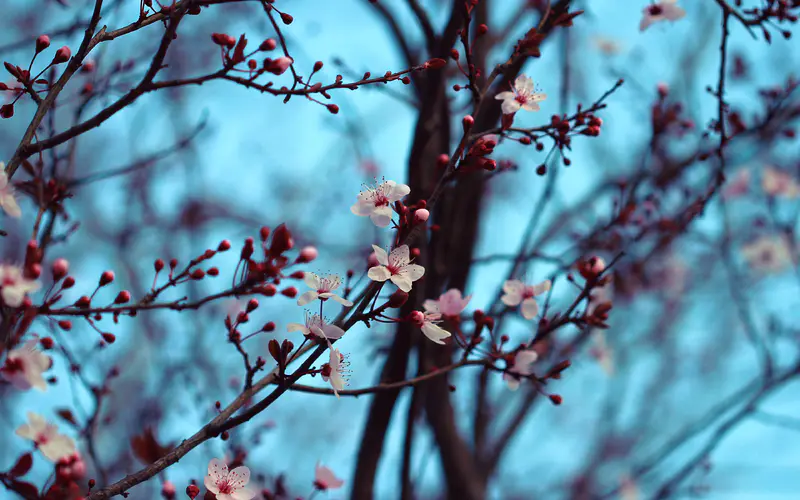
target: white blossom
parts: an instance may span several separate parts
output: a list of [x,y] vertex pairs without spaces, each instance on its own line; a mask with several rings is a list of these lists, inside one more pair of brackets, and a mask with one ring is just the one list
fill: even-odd
[[304,272],[304,282],[311,290],[304,293],[298,298],[297,304],[303,306],[317,299],[324,301],[328,299],[332,299],[341,304],[348,307],[353,305],[352,301],[347,300],[332,292],[341,286],[341,278],[337,275],[331,274],[323,277],[311,272]]
[[506,91],[498,93],[495,97],[496,100],[502,100],[501,110],[505,114],[512,114],[516,112],[521,108],[527,111],[539,111],[541,106],[537,103],[546,99],[546,94],[535,92],[533,79],[525,75],[521,75],[516,78],[511,91]]
[[250,471],[248,467],[244,466],[238,467],[231,471],[228,470],[228,466],[220,459],[214,458],[209,463],[208,468],[208,472],[204,480],[204,484],[209,491],[215,495],[217,500],[251,500],[256,496],[256,492],[245,487],[249,483],[250,477]]
[[424,274],[425,270],[422,266],[411,263],[409,247],[406,245],[402,245],[396,248],[389,254],[383,249],[376,245],[372,245],[379,265],[369,269],[368,273],[368,277],[374,281],[383,282],[390,280],[400,289],[405,292],[409,292],[412,288],[412,283],[420,279]]
[[359,216],[369,216],[373,223],[379,227],[384,227],[388,226],[391,220],[392,214],[391,204],[402,199],[402,198],[410,193],[410,187],[404,184],[399,184],[394,181],[388,180],[374,187],[369,187],[365,190],[359,193],[357,201],[351,208],[352,213]]
[[653,23],[664,21],[676,21],[682,19],[686,14],[685,10],[677,5],[677,0],[662,0],[646,6],[643,10],[643,16],[639,27],[640,31],[644,31]]
[[63,435],[58,433],[58,427],[54,424],[48,423],[41,415],[31,412],[27,412],[28,423],[23,424],[14,432],[21,437],[33,441],[41,453],[49,460],[55,463],[62,459],[73,455],[76,451],[75,443],[69,436]]

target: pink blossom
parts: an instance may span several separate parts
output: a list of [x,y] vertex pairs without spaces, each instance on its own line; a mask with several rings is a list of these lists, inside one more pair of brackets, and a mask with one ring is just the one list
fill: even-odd
[[312,314],[306,312],[305,324],[291,323],[287,325],[288,332],[301,331],[306,335],[315,335],[318,337],[326,339],[339,339],[346,333],[339,327],[335,325],[329,324],[318,314]]
[[379,227],[385,227],[389,225],[392,215],[391,205],[395,202],[400,200],[410,193],[410,187],[404,184],[398,184],[394,181],[388,180],[374,187],[367,187],[367,189],[359,193],[357,201],[351,208],[352,213],[359,216],[369,216],[373,223]]
[[446,316],[459,316],[471,299],[471,295],[462,298],[461,290],[453,288],[441,295],[438,300],[427,299],[423,304],[425,311],[429,313],[437,313]]
[[318,463],[317,462],[315,469],[315,477],[314,484],[316,488],[320,490],[337,489],[341,487],[344,483],[344,481],[336,477],[332,470]]
[[48,423],[42,416],[32,412],[27,412],[28,423],[23,424],[14,432],[19,436],[25,439],[29,439],[35,443],[41,453],[49,460],[54,463],[75,453],[76,449],[74,441],[70,437],[58,433],[58,427],[54,424]]
[[662,0],[647,6],[643,9],[643,16],[639,27],[641,32],[646,30],[651,24],[662,21],[674,21],[684,18],[686,11],[677,5],[677,0]]
[[756,240],[743,246],[742,251],[745,258],[753,269],[765,274],[776,274],[781,272],[789,266],[792,262],[791,250],[788,242],[783,236],[762,236]]
[[14,307],[19,307],[22,303],[25,295],[40,288],[40,283],[36,281],[25,278],[21,269],[18,267],[10,265],[0,265],[0,295],[7,306]]
[[800,184],[788,173],[773,167],[768,166],[764,168],[762,176],[762,189],[767,195],[775,197],[796,198],[800,195]]
[[51,358],[37,349],[38,339],[31,339],[22,346],[9,352],[6,359],[5,364],[0,370],[0,375],[18,389],[23,390],[27,390],[33,387],[43,392],[47,390],[47,384],[42,374],[49,369],[51,365]]
[[403,245],[396,248],[389,254],[383,249],[376,245],[372,245],[379,265],[369,269],[368,273],[368,277],[374,281],[383,282],[390,280],[400,289],[405,292],[409,292],[412,288],[412,283],[420,279],[424,274],[425,270],[422,266],[411,263],[409,246]]
[[313,290],[303,293],[298,299],[297,304],[303,306],[317,299],[324,301],[331,299],[347,307],[354,305],[351,301],[347,300],[332,292],[341,286],[341,278],[337,275],[329,275],[321,277],[314,273],[306,272],[304,275],[304,283]]
[[519,280],[509,280],[504,283],[503,288],[504,295],[501,298],[502,302],[509,307],[515,307],[521,304],[521,312],[524,318],[530,320],[536,317],[539,311],[539,307],[537,301],[533,298],[550,290],[551,286],[551,280],[546,280],[536,285],[527,285]]
[[343,390],[347,383],[347,375],[349,371],[347,368],[349,364],[339,350],[329,346],[329,361],[327,365],[329,369],[329,372],[323,371],[322,376],[324,381],[329,382],[337,398],[339,398],[339,391]]
[[414,212],[414,217],[417,222],[425,222],[429,219],[430,213],[427,209],[419,209]]
[[513,365],[503,374],[503,378],[510,390],[516,390],[520,383],[520,377],[526,377],[533,374],[532,365],[538,360],[538,356],[537,352],[531,349],[518,350],[515,355]]
[[256,493],[245,487],[248,483],[250,479],[250,472],[249,468],[245,466],[240,466],[230,472],[227,466],[221,459],[213,458],[208,465],[208,472],[204,480],[204,484],[208,490],[216,496],[217,500],[250,500],[255,497]]
[[435,343],[443,345],[445,344],[444,339],[450,337],[450,333],[438,326],[441,321],[441,314],[428,312],[424,313],[420,311],[413,311],[410,316],[411,322],[421,329],[422,333],[430,340]]
[[511,91],[506,91],[498,93],[495,97],[496,100],[502,100],[501,110],[505,114],[512,114],[517,112],[520,108],[529,111],[539,111],[540,109],[538,102],[545,100],[547,96],[543,93],[536,93],[534,90],[534,82],[529,76],[521,75],[516,78]]
[[746,168],[742,168],[737,171],[727,184],[722,193],[723,197],[727,199],[731,199],[745,195],[748,192],[751,179],[751,175],[750,170]]

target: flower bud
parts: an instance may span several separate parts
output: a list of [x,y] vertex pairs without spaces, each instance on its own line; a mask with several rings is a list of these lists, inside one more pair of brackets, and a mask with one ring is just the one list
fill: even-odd
[[66,62],[71,58],[71,52],[69,47],[65,46],[58,49],[53,59],[53,64],[58,64]]
[[58,258],[53,262],[52,267],[52,272],[53,280],[57,282],[64,278],[67,274],[69,269],[69,265],[67,260],[63,258]]
[[284,56],[270,61],[266,68],[267,71],[276,75],[281,75],[294,63],[293,59],[289,57]]
[[409,294],[399,289],[397,289],[388,299],[387,304],[389,308],[398,308],[405,304],[408,300]]
[[270,247],[270,255],[276,256],[281,254],[288,250],[292,249],[294,245],[294,242],[290,231],[286,228],[285,224],[281,224],[275,229]]
[[421,311],[415,310],[410,313],[409,319],[414,325],[421,328],[424,324],[425,315]]
[[421,222],[419,223],[425,222],[429,219],[430,213],[427,209],[419,209],[415,211],[414,216],[416,222]]
[[313,246],[305,246],[301,251],[297,259],[297,263],[306,263],[310,262],[314,260],[318,257],[318,253],[317,249]]
[[113,282],[115,277],[113,271],[105,271],[101,276],[99,282],[99,287],[102,287],[107,285]]
[[264,51],[269,51],[273,50],[277,47],[277,43],[274,39],[270,38],[261,43],[260,47],[259,45],[259,50]]
[[199,487],[193,484],[187,486],[186,491],[187,496],[192,500],[193,500],[199,495],[200,491]]
[[124,291],[120,291],[114,301],[115,304],[123,304],[129,302],[131,298],[130,292],[126,291],[128,290],[122,290]]
[[37,54],[46,49],[50,46],[50,38],[46,35],[40,35],[36,41],[36,52]]

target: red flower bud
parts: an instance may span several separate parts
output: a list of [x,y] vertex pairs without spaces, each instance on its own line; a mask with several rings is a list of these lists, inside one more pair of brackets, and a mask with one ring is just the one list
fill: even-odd
[[114,334],[106,332],[102,334],[102,336],[103,340],[109,344],[113,344],[115,342],[116,338]]
[[187,496],[192,500],[193,500],[199,495],[200,491],[199,487],[193,484],[187,486],[186,491]]
[[277,47],[277,43],[274,39],[270,38],[261,43],[260,47],[259,45],[259,50],[264,51],[269,51],[273,50]]
[[67,275],[69,267],[68,261],[63,258],[58,258],[53,262],[52,267],[52,272],[53,280],[57,282],[62,279]]
[[58,64],[66,62],[71,58],[71,52],[68,46],[64,46],[57,50],[55,55],[53,59],[53,64]]
[[42,51],[46,49],[50,46],[50,38],[46,35],[40,35],[36,41],[36,52],[37,54]]
[[72,329],[72,325],[71,321],[67,320],[60,320],[59,322],[58,320],[58,325],[62,330],[69,331]]
[[101,276],[99,282],[99,286],[102,287],[107,285],[113,282],[115,277],[114,273],[111,271],[105,271]]
[[289,287],[283,290],[282,289],[281,294],[287,297],[292,298],[296,297],[297,293],[297,289],[294,287]]
[[68,275],[62,284],[61,288],[64,289],[68,289],[75,285],[75,280],[73,277],[69,276]]
[[272,239],[271,245],[269,250],[271,255],[276,256],[281,254],[288,250],[292,249],[294,245],[293,239],[291,233],[284,224],[280,224],[275,230]]
[[318,257],[318,253],[317,249],[313,246],[305,246],[301,251],[297,259],[297,263],[306,263],[310,262],[314,260]]
[[339,110],[339,109],[338,105],[334,104],[329,104],[326,106],[329,112],[333,114],[338,114]]
[[14,108],[13,104],[5,104],[7,105],[0,106],[0,117],[6,119],[10,118],[14,116]]
[[225,239],[227,240],[223,240],[218,246],[218,250],[219,252],[223,252],[228,250],[231,248],[231,244],[229,240]]
[[549,398],[552,403],[557,406],[562,404],[563,400],[562,396],[555,394],[551,394],[553,395],[549,395]]
[[160,272],[163,269],[165,265],[164,261],[161,259],[157,259],[154,263],[154,268],[156,273]]
[[119,292],[114,302],[116,304],[122,304],[127,302],[130,301],[131,297],[130,292],[123,290],[123,291]]
[[427,61],[423,66],[426,69],[440,69],[446,66],[447,62],[446,60],[439,58],[435,58]]
[[290,15],[286,13],[281,13],[281,18],[284,24],[288,25],[292,23],[293,21],[293,17]]

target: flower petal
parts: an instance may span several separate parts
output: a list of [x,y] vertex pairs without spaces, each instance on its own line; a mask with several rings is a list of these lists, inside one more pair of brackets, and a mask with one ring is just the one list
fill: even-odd
[[533,291],[534,295],[540,295],[547,292],[551,289],[552,283],[549,279],[542,282],[533,286]]
[[539,310],[539,306],[536,300],[532,298],[528,298],[522,302],[521,311],[522,315],[525,319],[530,320],[534,319],[538,314]]
[[313,291],[308,291],[304,293],[298,298],[297,303],[299,306],[303,306],[317,299],[318,297],[318,292],[311,290]]
[[240,488],[231,494],[231,497],[235,500],[251,500],[256,496],[256,492],[248,488]]
[[401,245],[390,252],[389,257],[389,263],[395,265],[402,263],[406,263],[410,261],[410,253],[408,245]]
[[502,102],[501,109],[504,114],[512,114],[518,111],[521,106],[519,102],[511,99],[507,99]]
[[208,475],[207,474],[204,478],[204,484],[207,489],[212,493],[216,495],[220,494],[219,493],[219,489],[216,484],[216,481],[213,479]]
[[510,91],[505,91],[497,94],[495,97],[496,100],[512,100],[516,97],[514,93]]
[[368,276],[371,280],[379,282],[384,282],[393,276],[386,266],[376,266],[369,269]]
[[226,478],[228,473],[228,466],[221,459],[214,458],[209,462],[208,469],[208,474],[215,483]]
[[229,472],[227,478],[230,485],[237,489],[241,488],[248,484],[250,479],[250,471],[248,467],[244,466],[240,466]]
[[405,292],[409,292],[412,288],[412,281],[407,275],[403,274],[397,274],[390,277],[391,281],[401,290]]
[[8,215],[11,217],[18,218],[21,216],[21,210],[13,194],[8,193],[0,198],[0,205],[6,213]]
[[346,307],[349,307],[353,305],[353,302],[347,299],[341,297],[335,294],[330,294],[330,298]]
[[342,337],[345,333],[345,331],[336,325],[327,324],[322,327],[322,331],[325,337],[329,339],[338,339]]
[[392,188],[388,195],[389,201],[392,202],[398,201],[410,193],[410,187],[405,184],[395,184]]
[[316,274],[312,272],[304,272],[304,282],[307,286],[313,290],[318,290],[320,287],[320,277]]
[[373,244],[372,247],[374,251],[377,260],[381,265],[386,266],[388,265],[388,255],[385,249]]
[[399,273],[408,277],[412,282],[420,279],[425,273],[425,269],[422,265],[410,264],[403,268]]
[[440,313],[440,308],[439,301],[434,300],[430,299],[426,299],[423,304],[423,309],[424,307],[425,312],[432,313]]
[[448,332],[437,325],[429,322],[425,322],[421,328],[422,333],[430,340],[435,343],[444,345],[446,343],[442,340],[451,336],[450,332]]
[[287,326],[287,331],[290,332],[300,331],[304,333],[309,333],[309,329],[303,324],[295,323],[289,323]]

